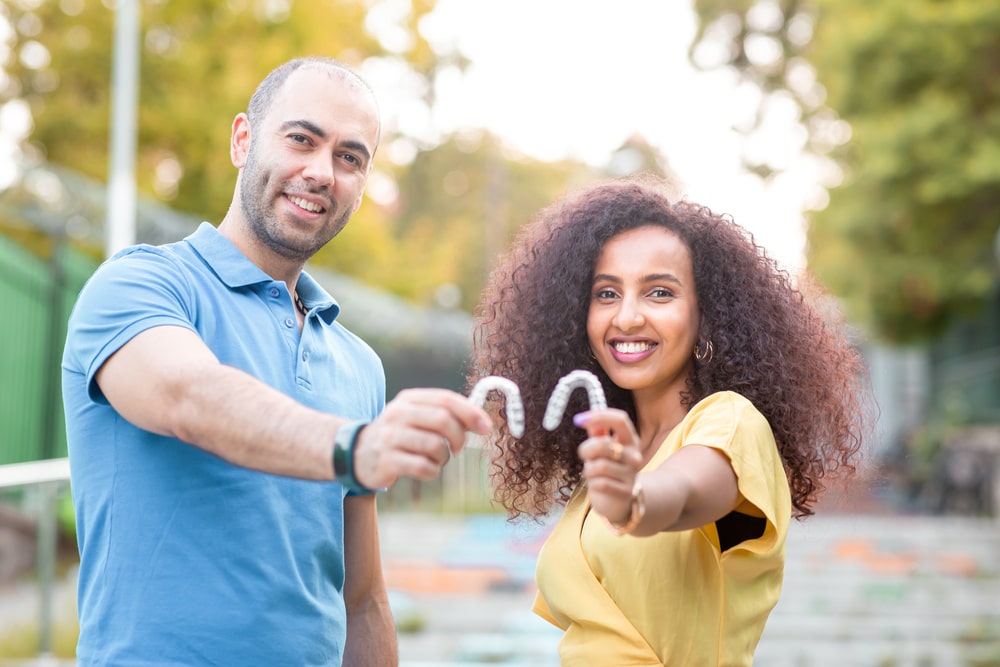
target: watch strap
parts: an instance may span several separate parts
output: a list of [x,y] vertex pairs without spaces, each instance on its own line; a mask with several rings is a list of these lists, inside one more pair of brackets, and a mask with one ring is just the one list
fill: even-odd
[[359,420],[347,422],[339,427],[334,437],[332,460],[334,472],[336,479],[346,490],[358,493],[369,493],[373,491],[360,483],[355,476],[355,448],[359,434],[368,422]]

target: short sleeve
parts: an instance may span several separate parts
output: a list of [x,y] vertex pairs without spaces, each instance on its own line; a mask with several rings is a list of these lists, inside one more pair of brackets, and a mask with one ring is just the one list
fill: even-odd
[[93,378],[106,360],[137,334],[156,326],[178,326],[194,330],[193,319],[189,311],[192,300],[192,290],[175,260],[157,247],[139,246],[125,251],[104,263],[88,281],[80,293],[68,323],[67,347],[64,354],[65,369],[85,375],[90,400],[107,403]]
[[695,405],[685,420],[685,429],[681,436],[682,446],[695,444],[712,447],[724,453],[731,462],[741,495],[763,513],[769,525],[764,534],[765,541],[783,533],[790,517],[790,496],[785,472],[770,425],[766,419],[748,399],[734,392],[721,392],[712,395]]

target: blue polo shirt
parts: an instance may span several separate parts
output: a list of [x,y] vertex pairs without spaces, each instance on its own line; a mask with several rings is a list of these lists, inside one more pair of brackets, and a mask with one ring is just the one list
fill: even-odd
[[385,404],[385,379],[381,362],[371,348],[337,322],[339,304],[308,275],[301,275],[297,288],[310,313],[300,335],[286,283],[271,279],[207,222],[190,236],[174,245],[129,247],[104,263],[83,288],[70,319],[63,361],[63,389],[73,493],[80,553],[79,596],[80,635],[77,653],[78,665],[340,665],[345,639],[343,523],[343,488],[337,483],[288,479],[235,466],[193,445],[135,428],[110,407],[93,378],[105,360],[139,332],[161,325],[181,326],[196,332],[224,364],[239,368],[308,406],[352,419],[375,419]]

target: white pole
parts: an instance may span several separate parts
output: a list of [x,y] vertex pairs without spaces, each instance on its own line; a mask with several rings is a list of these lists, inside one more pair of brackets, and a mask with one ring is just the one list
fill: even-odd
[[109,176],[107,198],[107,217],[105,237],[105,255],[110,256],[119,250],[134,243],[137,203],[135,176],[136,129],[138,95],[139,35],[140,31],[139,10],[139,0],[118,0],[115,19],[112,71]]

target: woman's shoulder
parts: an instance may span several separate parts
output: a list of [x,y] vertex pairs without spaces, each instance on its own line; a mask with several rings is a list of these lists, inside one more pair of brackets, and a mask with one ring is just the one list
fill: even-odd
[[753,403],[747,398],[738,392],[730,390],[725,390],[712,393],[704,397],[693,405],[689,414],[699,411],[733,410],[735,412],[739,413],[748,411],[759,414],[759,411]]
[[709,422],[716,423],[721,427],[762,429],[770,432],[771,428],[767,419],[750,400],[738,392],[727,390],[712,393],[698,401],[691,409],[685,418],[689,425]]

